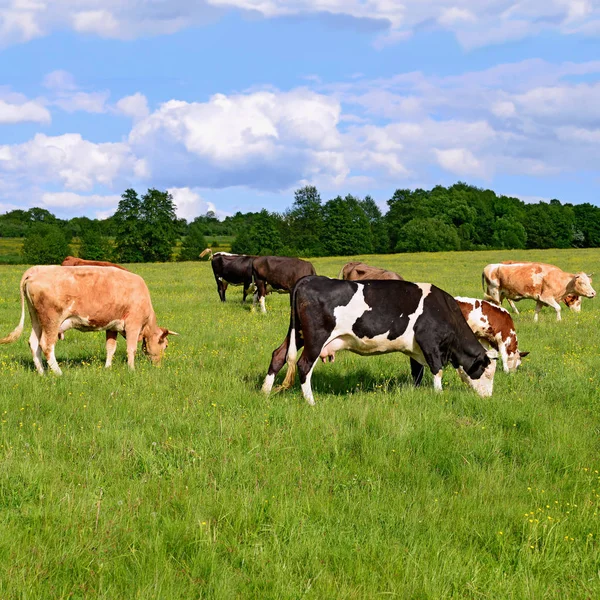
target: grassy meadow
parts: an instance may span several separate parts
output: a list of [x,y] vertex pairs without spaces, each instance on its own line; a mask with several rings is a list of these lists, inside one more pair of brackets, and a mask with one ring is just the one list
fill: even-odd
[[[227,304],[220,304],[209,263],[133,265],[148,283],[160,324],[177,331],[161,368],[155,368],[140,354],[134,374],[126,369],[124,342],[121,338],[112,370],[104,371],[104,334],[71,332],[56,347],[64,377],[36,375],[28,346],[29,320],[21,340],[0,350],[0,598],[159,598],[163,599],[396,598],[577,599],[600,597],[600,447],[599,340],[600,300],[584,300],[580,315],[563,310],[563,323],[556,323],[553,309],[544,308],[538,325],[533,324],[533,301],[522,301],[515,319],[521,349],[531,351],[517,375],[497,372],[493,398],[481,399],[463,385],[449,366],[445,371],[443,394],[433,393],[430,373],[419,390],[411,387],[408,357],[398,354],[367,358],[339,352],[335,363],[316,366],[312,382],[317,406],[307,406],[298,387],[264,399],[259,390],[274,348],[280,344],[288,328],[289,296],[269,295],[266,316],[241,303],[241,288],[229,287]],[[394,255],[362,258],[375,265],[396,270],[409,280],[432,282],[454,294],[481,297],[481,270],[486,263],[507,259],[542,260],[570,270],[600,271],[600,249]],[[0,338],[13,330],[20,317],[18,286],[24,266],[1,266],[0,271]],[[336,277],[346,258],[314,259],[317,273]]]

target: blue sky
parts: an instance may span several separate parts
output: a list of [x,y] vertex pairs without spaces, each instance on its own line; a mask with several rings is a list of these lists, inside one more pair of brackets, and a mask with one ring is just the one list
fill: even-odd
[[292,204],[293,190],[307,183],[317,185],[324,200],[339,194],[372,195],[382,207],[396,188],[430,187],[460,180],[532,201],[557,197],[563,201],[600,203],[600,3],[596,0],[343,0],[85,0],[0,1],[0,211],[41,205],[61,216],[112,214],[124,189],[156,187],[172,191],[180,215],[190,219],[211,208],[221,215],[264,208],[281,211]]

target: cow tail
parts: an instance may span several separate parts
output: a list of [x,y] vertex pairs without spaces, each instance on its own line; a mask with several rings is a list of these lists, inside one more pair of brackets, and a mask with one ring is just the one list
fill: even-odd
[[343,267],[342,267],[337,277],[339,279],[343,279],[344,270],[345,266]]
[[20,321],[18,325],[13,332],[4,338],[0,339],[0,345],[7,344],[14,342],[20,337],[22,333],[24,328],[25,316],[25,290],[27,282],[29,277],[29,273],[27,271],[23,276],[20,283],[21,311],[21,316]]
[[298,351],[296,341],[297,334],[296,329],[296,294],[298,286],[296,285],[292,291],[291,306],[290,325],[288,335],[289,339],[287,357],[287,371],[283,383],[282,381],[281,389],[288,389],[294,384],[297,367],[297,357]]
[[482,271],[482,287],[484,294],[487,292],[486,285],[486,280],[485,271]]

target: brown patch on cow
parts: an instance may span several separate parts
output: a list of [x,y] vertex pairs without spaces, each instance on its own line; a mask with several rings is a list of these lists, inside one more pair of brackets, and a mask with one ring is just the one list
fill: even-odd
[[492,336],[495,330],[496,333],[501,332],[502,339],[509,340],[506,349],[509,354],[516,353],[518,345],[513,320],[508,312],[493,305],[488,303],[482,303],[482,311],[488,320],[490,333]]
[[106,261],[98,261],[82,259],[77,257],[67,256],[60,265],[63,266],[87,266],[110,267],[114,267],[125,271],[129,271],[127,269],[117,264]]
[[348,262],[342,269],[340,273],[340,278],[350,281],[373,280],[404,280],[402,276],[395,272],[376,267],[371,266],[361,262]]

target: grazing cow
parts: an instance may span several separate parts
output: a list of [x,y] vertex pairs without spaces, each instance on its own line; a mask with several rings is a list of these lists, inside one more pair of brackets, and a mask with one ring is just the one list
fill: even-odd
[[127,271],[124,267],[114,263],[106,261],[102,261],[88,260],[76,257],[71,256],[67,256],[60,265],[63,266],[88,266],[109,267],[113,267]]
[[307,276],[316,274],[314,267],[310,262],[295,258],[272,256],[263,256],[254,259],[252,267],[253,279],[257,289],[254,296],[254,304],[259,301],[262,313],[266,313],[265,301],[265,297],[270,290],[269,288],[277,290],[284,293],[290,293],[300,278]]
[[[287,360],[288,370],[282,387],[287,388],[293,383],[297,364],[303,395],[309,404],[314,404],[311,382],[312,371],[319,357],[325,358],[344,348],[363,356],[401,351],[410,357],[414,385],[420,384],[424,365],[429,367],[434,376],[434,388],[441,392],[443,367],[449,362],[458,370],[460,377],[484,397],[492,395],[496,360],[491,360],[492,350],[488,355],[467,324],[455,300],[448,294],[430,283],[415,283],[403,281],[382,281],[350,282],[314,276],[305,278],[298,282],[292,293],[290,323],[288,333],[284,341],[274,352],[262,389],[264,393],[269,394],[277,374]],[[298,361],[297,352],[302,346],[304,350]]]
[[[544,304],[555,309],[558,321],[561,321],[561,308],[559,303],[571,295],[593,298],[596,294],[591,284],[591,276],[583,272],[573,274],[565,272],[553,265],[530,262],[516,263],[510,263],[490,264],[485,267],[482,274],[482,281],[485,299],[500,306],[504,298],[508,299],[514,311],[519,314],[513,301],[527,298],[536,300],[534,322],[538,322],[538,314]],[[577,304],[573,302],[574,310],[578,310]]]
[[530,353],[519,351],[517,337],[513,320],[509,313],[503,308],[484,300],[461,297],[455,297],[463,315],[468,324],[480,342],[497,350],[502,358],[504,371],[507,373],[516,371],[521,363],[521,359]]
[[12,343],[19,338],[24,328],[26,299],[32,323],[32,330],[29,342],[36,368],[40,374],[45,373],[41,358],[43,352],[50,368],[58,375],[62,373],[54,355],[54,348],[59,333],[72,328],[84,331],[106,331],[107,347],[106,367],[110,367],[115,350],[118,332],[124,332],[127,340],[128,365],[133,370],[138,338],[142,337],[144,350],[155,364],[159,363],[168,344],[167,335],[176,333],[158,326],[147,286],[141,277],[128,271],[109,267],[82,267],[38,266],[31,268],[24,273],[20,284],[21,306],[21,319],[16,329],[8,336],[0,340],[0,344]]
[[370,266],[361,262],[348,262],[342,269],[338,277],[345,280],[351,281],[355,281],[371,279],[384,280],[405,280],[400,275],[392,271]]
[[240,255],[223,252],[217,252],[213,254],[211,249],[207,249],[199,256],[202,257],[209,252],[211,257],[211,263],[216,282],[219,295],[222,302],[226,301],[225,294],[228,284],[235,285],[243,285],[243,298],[242,302],[244,302],[253,283],[252,278],[252,263],[255,257],[248,255]]

